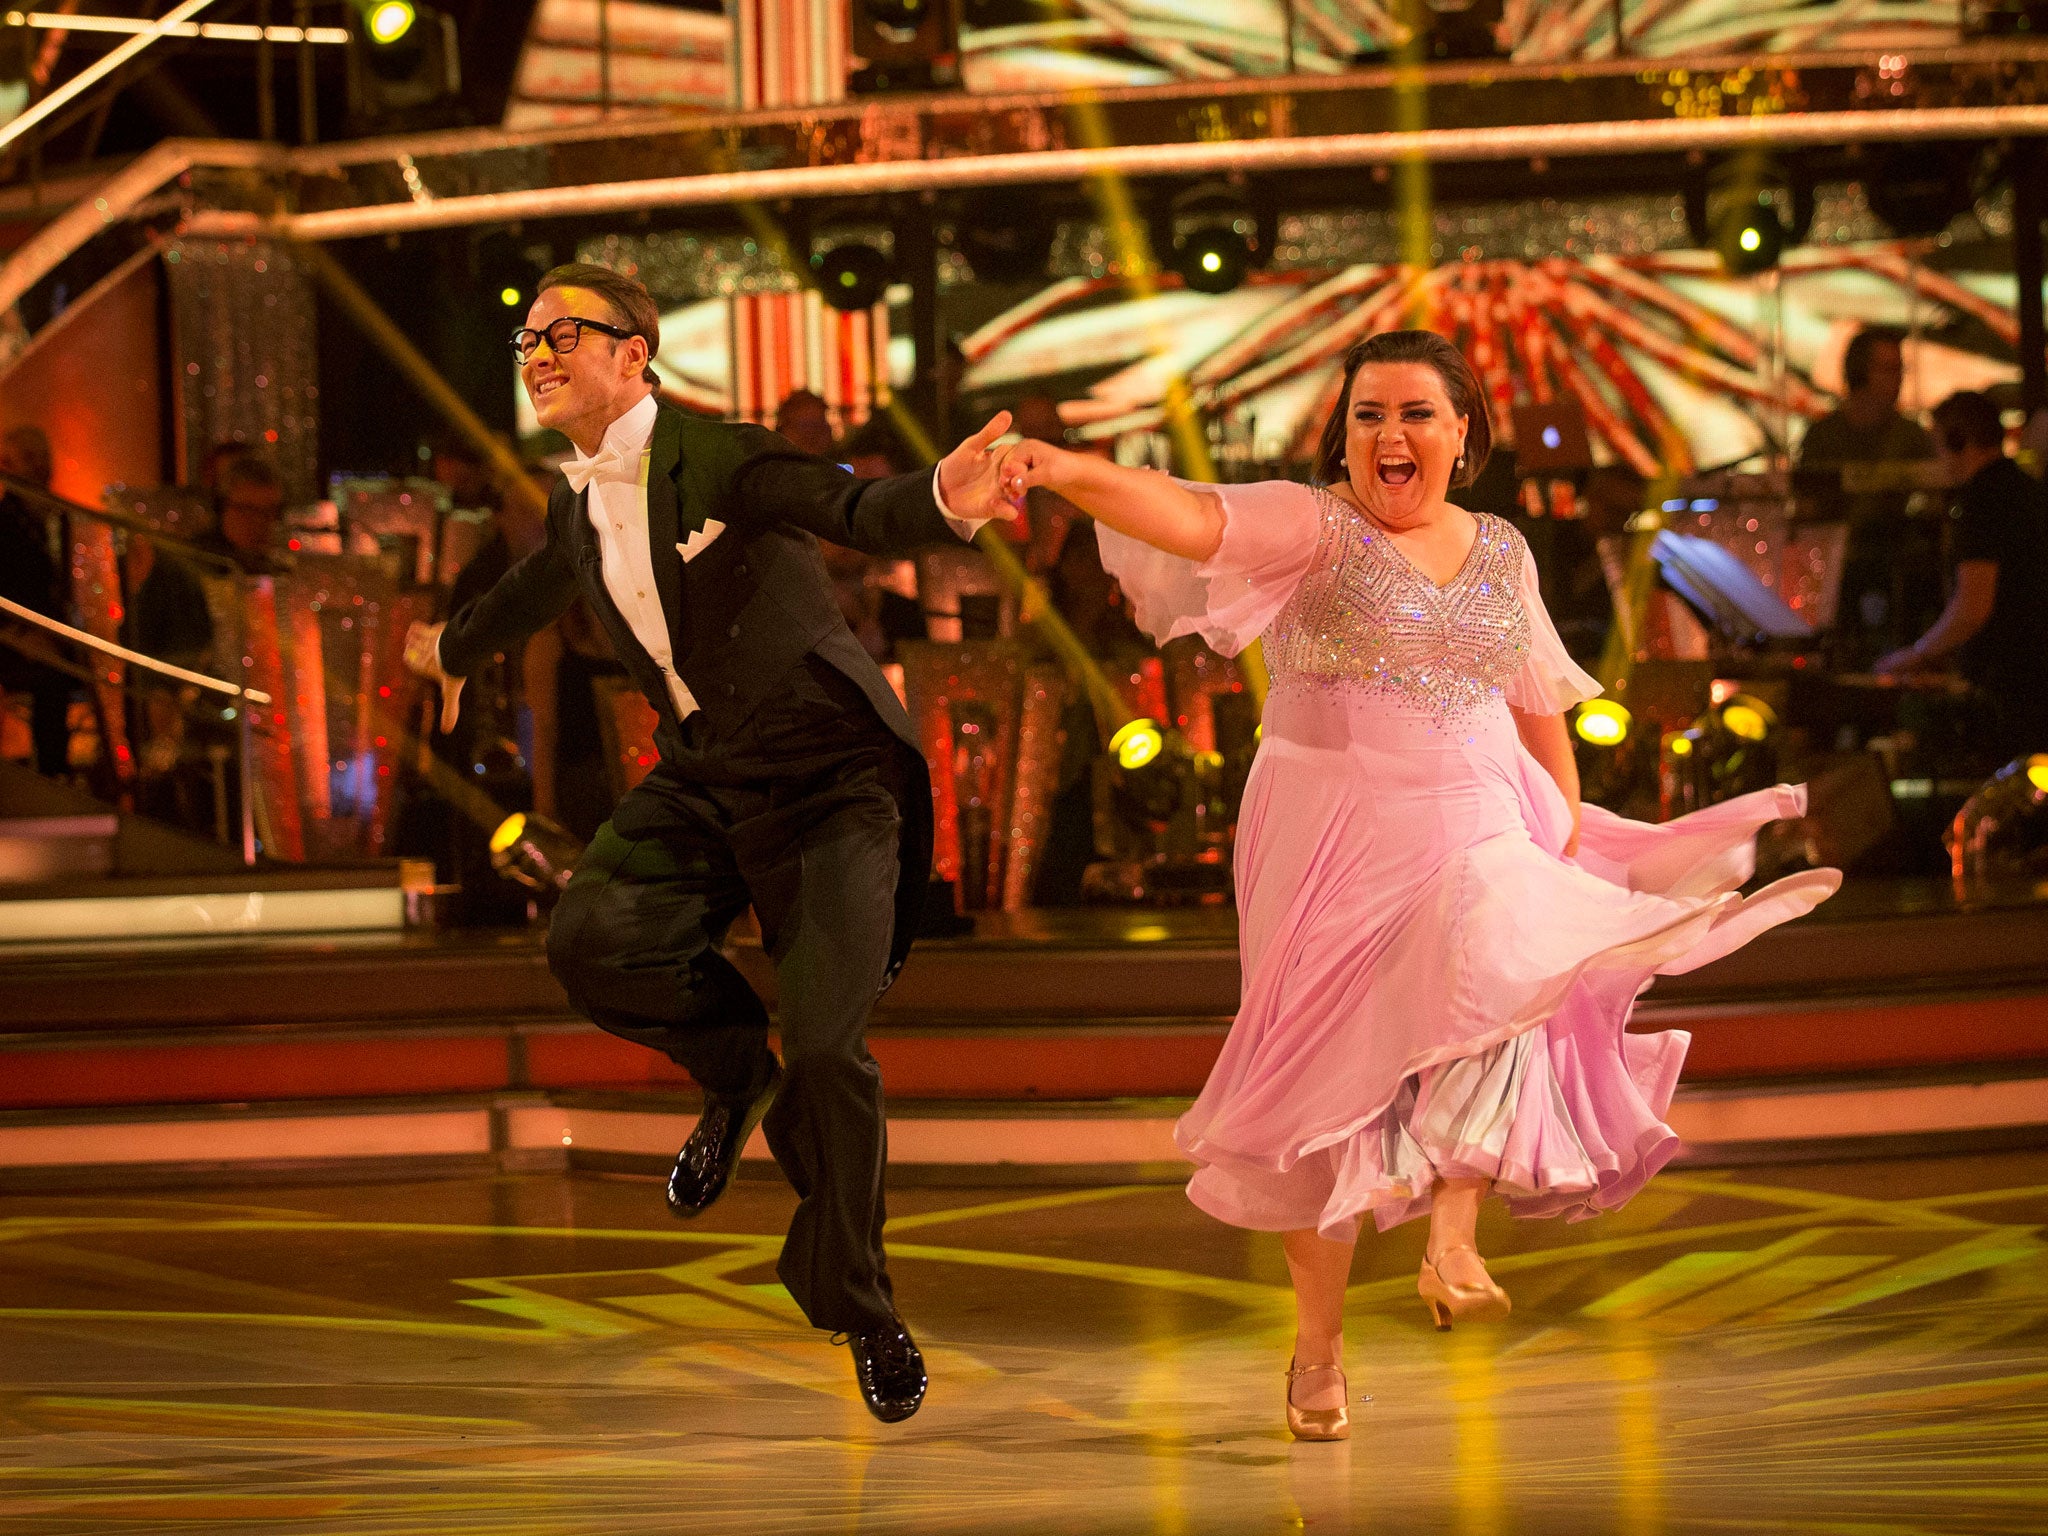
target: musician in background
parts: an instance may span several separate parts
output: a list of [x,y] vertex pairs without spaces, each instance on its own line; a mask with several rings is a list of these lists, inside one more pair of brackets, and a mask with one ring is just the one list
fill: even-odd
[[2041,683],[2048,666],[2048,493],[2004,453],[2004,426],[1994,402],[1982,392],[1960,391],[1944,400],[1933,413],[1940,468],[1954,489],[1948,528],[1950,593],[1940,617],[1914,643],[1879,658],[1873,670],[1892,677],[1950,666],[1986,694],[1995,714],[1985,744],[2001,761],[2025,752],[2048,751],[2048,690]]
[[1864,327],[1849,343],[1842,362],[1846,394],[1839,408],[1811,424],[1801,445],[1797,481],[1818,520],[1846,522],[1848,531],[1837,626],[1849,652],[1841,659],[1856,663],[1901,642],[1922,627],[1941,602],[1932,574],[1939,568],[1934,534],[1908,517],[1915,465],[1935,456],[1930,434],[1897,409],[1903,382],[1903,334],[1889,327]]

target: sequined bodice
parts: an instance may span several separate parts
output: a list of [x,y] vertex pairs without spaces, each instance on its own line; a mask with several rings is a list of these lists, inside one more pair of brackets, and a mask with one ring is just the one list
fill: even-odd
[[1365,515],[1320,487],[1321,531],[1314,564],[1264,636],[1265,653],[1275,686],[1352,687],[1384,691],[1446,718],[1469,713],[1497,698],[1528,656],[1532,625],[1519,597],[1524,542],[1513,526],[1490,514],[1477,514],[1479,530],[1463,566],[1445,586],[1438,588]]

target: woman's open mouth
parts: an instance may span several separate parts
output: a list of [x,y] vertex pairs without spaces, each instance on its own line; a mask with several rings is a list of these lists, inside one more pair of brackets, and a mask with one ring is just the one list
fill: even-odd
[[1391,486],[1402,486],[1410,482],[1418,472],[1415,461],[1397,457],[1380,459],[1376,466],[1376,472],[1381,483]]

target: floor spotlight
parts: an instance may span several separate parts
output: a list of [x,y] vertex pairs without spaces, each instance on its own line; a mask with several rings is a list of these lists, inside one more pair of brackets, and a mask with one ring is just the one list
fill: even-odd
[[1959,810],[1943,839],[1951,857],[1953,875],[1959,883],[2003,876],[2037,876],[2048,872],[2048,753],[2036,753],[2016,759],[1997,771]]
[[1632,716],[1626,707],[1611,699],[1595,698],[1581,705],[1574,721],[1575,732],[1581,740],[1595,747],[1610,748],[1619,746],[1627,739],[1632,725]]
[[1142,768],[1158,757],[1164,746],[1164,735],[1158,723],[1148,718],[1140,717],[1127,723],[1111,736],[1109,747],[1122,770],[1133,771]]
[[492,866],[498,873],[530,889],[545,900],[552,900],[567,884],[584,847],[567,830],[545,817],[513,812],[493,831],[489,843]]
[[1759,743],[1764,742],[1779,722],[1776,713],[1768,704],[1753,695],[1736,693],[1719,706],[1719,720],[1722,727],[1730,734],[1746,742]]

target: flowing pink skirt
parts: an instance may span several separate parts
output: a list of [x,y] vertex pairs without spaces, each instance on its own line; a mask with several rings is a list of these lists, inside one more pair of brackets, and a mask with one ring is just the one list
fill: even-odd
[[1372,691],[1276,689],[1239,821],[1237,868],[1244,984],[1241,1010],[1205,1090],[1177,1127],[1179,1145],[1199,1166],[1188,1193],[1206,1211],[1237,1226],[1351,1237],[1368,1211],[1383,1229],[1425,1212],[1438,1176],[1492,1178],[1517,1214],[1586,1216],[1626,1202],[1677,1149],[1664,1122],[1690,1037],[1626,1032],[1633,1001],[1655,976],[1694,969],[1815,906],[1840,884],[1832,869],[1796,873],[1744,899],[1760,826],[1805,812],[1804,788],[1779,785],[1655,827],[1585,806],[1577,859],[1563,857],[1571,814],[1555,783],[1521,744],[1504,703],[1449,724]]

